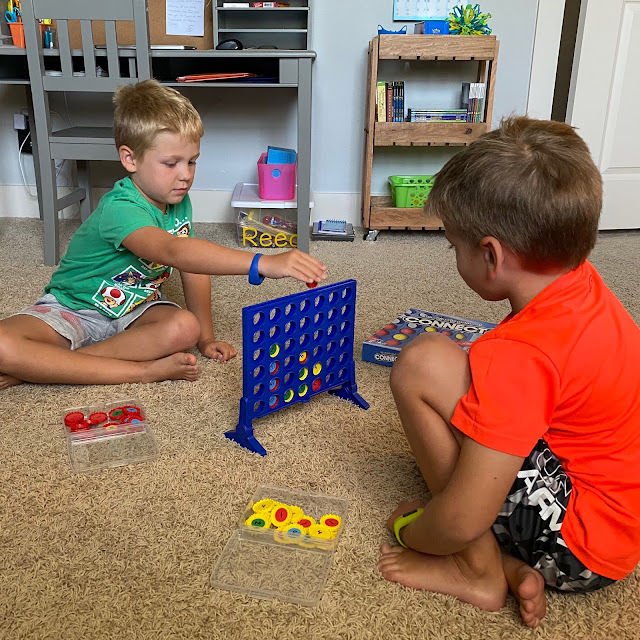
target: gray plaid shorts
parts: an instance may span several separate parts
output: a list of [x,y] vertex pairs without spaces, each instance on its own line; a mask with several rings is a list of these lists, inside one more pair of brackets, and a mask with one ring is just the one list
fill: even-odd
[[46,294],[32,305],[13,315],[29,315],[37,318],[46,323],[58,333],[70,341],[72,350],[93,344],[122,332],[150,308],[158,304],[171,305],[180,308],[177,304],[170,301],[161,293],[160,299],[144,302],[122,317],[115,319],[109,318],[95,309],[88,309],[74,310],[63,305],[51,294]]
[[616,582],[589,570],[570,550],[561,535],[561,529],[572,488],[572,484],[561,465],[544,440],[540,439],[523,465],[509,493],[493,526],[493,532],[500,546],[508,553],[524,562],[541,573],[547,586],[563,591],[588,592],[597,590]]

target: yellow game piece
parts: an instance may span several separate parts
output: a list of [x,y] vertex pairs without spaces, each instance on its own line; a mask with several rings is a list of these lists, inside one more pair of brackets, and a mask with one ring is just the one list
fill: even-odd
[[284,542],[289,544],[298,542],[302,537],[306,535],[306,530],[298,524],[289,524],[277,530],[283,534],[282,538],[277,538]]
[[295,505],[290,505],[291,515],[291,522],[294,523],[298,522],[299,519],[303,517],[304,513],[302,509],[299,507]]
[[288,539],[287,535],[282,529],[278,529],[276,528],[273,533],[274,540],[277,542],[284,544],[288,544],[292,543],[292,541]]
[[275,503],[275,501],[269,498],[265,498],[253,504],[253,511],[256,513],[267,511],[265,512],[270,512],[272,508]]
[[309,534],[305,534],[305,535],[298,539],[296,541],[299,546],[310,549],[316,548],[316,544],[314,544],[313,539]]
[[270,519],[271,523],[276,527],[281,528],[285,526],[291,522],[291,513],[289,505],[280,504],[271,509]]
[[331,539],[331,532],[330,528],[322,524],[315,524],[308,528],[308,533],[311,537],[329,540]]
[[332,534],[334,538],[336,534],[341,525],[342,520],[340,516],[333,514],[326,514],[321,517],[320,522],[323,525],[329,528]]
[[263,528],[270,528],[271,526],[270,514],[267,512],[263,512],[259,513],[255,513],[245,520],[245,524],[252,527]]
[[293,522],[302,526],[306,529],[316,524],[316,522],[314,518],[310,516],[304,514],[296,520],[292,519],[292,523]]

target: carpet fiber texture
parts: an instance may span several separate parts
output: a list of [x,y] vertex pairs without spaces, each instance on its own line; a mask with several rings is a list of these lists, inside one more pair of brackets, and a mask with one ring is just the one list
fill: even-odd
[[[0,393],[0,639],[190,639],[295,638],[491,640],[605,638],[640,639],[640,572],[591,596],[548,594],[548,614],[538,631],[523,628],[512,597],[500,612],[485,613],[445,595],[415,591],[384,581],[376,569],[379,545],[392,539],[383,524],[400,499],[427,498],[428,493],[406,443],[388,386],[390,368],[360,361],[360,343],[403,310],[412,307],[498,322],[508,311],[506,303],[487,303],[467,289],[455,270],[454,255],[441,233],[382,233],[376,242],[314,242],[311,251],[328,265],[329,283],[355,277],[358,283],[355,341],[356,378],[361,395],[372,404],[367,412],[326,393],[254,422],[256,434],[269,453],[265,458],[249,453],[222,435],[236,425],[242,388],[242,354],[225,365],[199,358],[200,378],[196,383],[170,382],[146,385],[90,386],[22,385]],[[311,608],[211,588],[210,573],[259,483],[342,496],[349,501],[348,521],[337,549],[321,602]],[[137,396],[147,408],[161,451],[157,461],[86,474],[72,474],[60,421],[64,408],[112,401]],[[38,299],[53,270],[42,265],[41,225],[37,220],[0,219],[0,318]],[[212,280],[214,321],[218,337],[241,347],[241,307],[302,290],[295,281],[266,281],[259,287],[249,286],[245,277],[219,277]],[[603,233],[591,259],[636,321],[640,320],[640,299],[637,269],[640,233]],[[229,225],[196,224],[197,235],[235,247],[234,229]],[[184,303],[178,276],[166,285],[169,297]],[[77,223],[67,222],[62,227],[63,246]]]

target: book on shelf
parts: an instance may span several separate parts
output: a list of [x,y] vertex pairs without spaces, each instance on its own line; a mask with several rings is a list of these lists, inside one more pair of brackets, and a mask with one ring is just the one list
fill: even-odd
[[409,108],[407,111],[407,122],[436,122],[440,121],[465,122],[467,121],[467,109],[445,109],[441,110],[431,109],[421,109]]
[[470,123],[482,122],[484,119],[484,106],[486,95],[486,83],[462,83],[461,105],[467,112],[467,117],[466,121]]
[[404,122],[404,81],[397,81],[393,83],[394,101],[393,122]]
[[388,82],[378,81],[376,85],[376,116],[375,120],[378,122],[402,122],[405,120],[404,113],[404,81],[398,81]]
[[386,102],[386,83],[383,81],[378,81],[376,87],[376,121],[381,122],[386,121],[386,115],[387,111]]

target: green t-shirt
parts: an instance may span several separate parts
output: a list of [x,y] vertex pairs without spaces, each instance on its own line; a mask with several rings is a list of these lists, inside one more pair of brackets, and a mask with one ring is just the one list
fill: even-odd
[[178,205],[168,205],[165,214],[144,198],[128,177],[115,183],[114,188],[102,197],[96,209],[74,234],[67,250],[45,291],[54,295],[59,302],[73,309],[86,309],[95,308],[108,317],[118,318],[129,312],[137,305],[148,300],[160,299],[161,284],[169,278],[173,268],[143,260],[125,248],[121,243],[129,234],[143,227],[157,227],[177,236],[192,236],[192,210],[188,193]]

